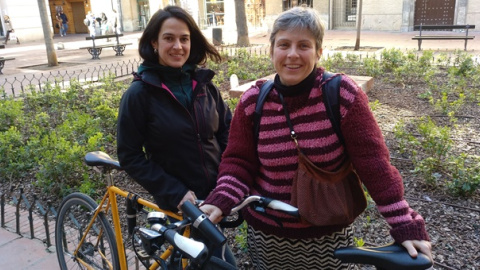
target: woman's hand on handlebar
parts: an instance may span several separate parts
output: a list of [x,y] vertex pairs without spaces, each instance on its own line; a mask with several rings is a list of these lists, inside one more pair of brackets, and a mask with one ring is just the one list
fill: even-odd
[[178,205],[177,207],[181,212],[181,207],[184,203],[185,201],[189,201],[193,204],[195,204],[195,202],[197,199],[197,198],[194,192],[189,190],[184,196]]
[[402,244],[407,250],[411,257],[416,258],[418,254],[418,250],[419,251],[424,254],[433,262],[433,257],[431,251],[432,247],[431,242],[423,240],[407,240],[402,243]]
[[200,206],[200,210],[206,214],[212,222],[216,224],[222,220],[223,216],[223,212],[217,207],[213,205],[207,204],[205,204]]

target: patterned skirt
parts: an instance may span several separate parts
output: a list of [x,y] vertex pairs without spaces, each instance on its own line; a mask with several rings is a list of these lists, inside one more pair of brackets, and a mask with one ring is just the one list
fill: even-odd
[[307,269],[327,269],[331,270],[340,269],[353,269],[353,265],[343,264],[333,256],[333,252],[336,248],[353,245],[353,227],[349,226],[338,232],[320,238],[298,239],[283,238],[272,235],[268,235],[249,226],[247,240],[248,252],[253,264],[254,269],[270,270],[277,269],[290,269],[294,270]]

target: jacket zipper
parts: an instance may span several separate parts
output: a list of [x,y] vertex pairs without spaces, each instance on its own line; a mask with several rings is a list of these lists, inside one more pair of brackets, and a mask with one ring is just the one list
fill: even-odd
[[[198,126],[198,124],[195,119],[197,119],[190,114],[190,113],[178,100],[172,92],[167,88],[163,87],[163,83],[161,86],[159,86],[143,81],[146,83],[153,86],[161,89],[167,91],[170,95],[182,108],[189,116],[191,120],[194,125],[194,130],[197,136],[197,143],[199,150],[200,157],[202,165],[208,186],[210,186],[210,181],[209,177],[210,177],[208,170],[206,167],[203,147],[201,142],[201,138]],[[193,112],[195,114],[197,113],[195,107],[195,103],[197,102],[196,95],[194,95],[192,100]],[[193,89],[193,94],[195,94],[195,89]],[[198,87],[199,87],[197,83],[196,89]],[[180,82],[180,86],[182,87],[181,84]],[[183,92],[183,87],[182,90]]]

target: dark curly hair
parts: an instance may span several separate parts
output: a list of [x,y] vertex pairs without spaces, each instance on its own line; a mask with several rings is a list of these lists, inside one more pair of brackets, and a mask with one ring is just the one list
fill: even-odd
[[151,18],[142,35],[139,42],[139,53],[142,58],[147,61],[158,61],[158,56],[155,52],[151,44],[158,39],[159,32],[165,20],[169,18],[175,18],[185,22],[188,27],[190,32],[191,48],[189,57],[186,63],[191,64],[200,65],[205,63],[208,57],[217,62],[221,61],[221,56],[214,46],[208,42],[190,14],[189,14],[182,8],[175,6],[168,6],[163,9],[158,10]]

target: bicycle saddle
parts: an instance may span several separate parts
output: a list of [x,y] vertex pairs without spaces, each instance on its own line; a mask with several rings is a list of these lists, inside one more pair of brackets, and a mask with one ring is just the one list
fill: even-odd
[[103,166],[111,169],[122,170],[118,161],[113,159],[107,154],[103,152],[99,151],[94,151],[96,152],[90,152],[85,155],[84,159],[85,163],[89,166]]
[[352,263],[374,265],[379,269],[398,270],[403,270],[407,269],[412,270],[424,270],[431,267],[432,263],[427,256],[421,253],[418,254],[417,258],[412,258],[403,246],[393,243],[384,246],[376,247],[351,247],[339,248],[334,252],[334,256],[345,263]]

